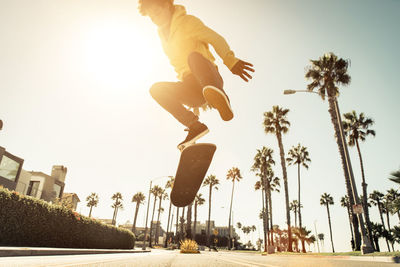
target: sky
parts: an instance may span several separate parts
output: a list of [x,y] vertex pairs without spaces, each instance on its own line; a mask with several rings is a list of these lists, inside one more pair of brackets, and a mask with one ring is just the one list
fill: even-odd
[[[81,199],[77,210],[86,216],[89,212],[85,199],[92,192],[98,193],[100,200],[92,215],[98,218],[111,218],[113,213],[111,195],[122,192],[124,208],[118,215],[118,223],[132,222],[135,206],[131,201],[133,195],[141,190],[147,196],[150,182],[164,186],[169,175],[175,175],[180,154],[176,147],[185,137],[184,127],[158,105],[149,94],[150,85],[159,81],[176,81],[176,75],[162,50],[155,25],[137,12],[137,1],[119,0],[58,1],[42,0],[0,0],[0,118],[4,123],[0,136],[0,144],[13,154],[24,159],[23,169],[51,173],[52,165],[65,165],[68,169],[64,192],[76,192]],[[328,110],[328,103],[315,94],[303,93],[283,95],[284,89],[305,90],[307,85],[304,75],[311,59],[316,59],[330,51],[350,62],[351,85],[340,88],[339,104],[341,113],[356,111],[374,119],[375,137],[368,137],[361,147],[369,193],[374,190],[385,191],[399,186],[388,180],[389,173],[400,168],[398,135],[400,128],[398,121],[400,91],[398,87],[400,34],[398,30],[400,1],[344,0],[329,1],[261,0],[240,1],[236,0],[200,1],[176,0],[175,3],[185,5],[188,13],[196,16],[226,39],[237,57],[254,64],[254,79],[248,83],[231,74],[218,57],[217,61],[235,116],[231,122],[223,122],[215,110],[202,113],[200,120],[208,125],[211,132],[200,140],[216,144],[217,150],[207,174],[215,174],[220,181],[219,189],[213,193],[211,219],[221,226],[228,225],[229,204],[232,183],[226,180],[227,171],[234,166],[240,168],[243,178],[235,187],[233,203],[233,222],[258,227],[252,238],[262,236],[262,223],[258,216],[261,209],[261,194],[253,190],[257,177],[250,171],[257,149],[267,146],[274,150],[275,174],[282,179],[276,136],[264,134],[262,115],[276,105],[290,109],[287,117],[291,124],[289,131],[283,138],[285,152],[299,143],[307,147],[312,161],[308,170],[301,169],[302,209],[303,224],[310,230],[325,234],[324,251],[331,251],[326,209],[318,204],[322,193],[330,193],[336,202],[331,208],[333,239],[336,251],[350,251],[350,232],[346,210],[340,206],[340,198],[346,193],[343,172]],[[287,228],[283,187],[280,194],[273,193],[273,223]],[[357,189],[361,193],[361,172],[356,148],[349,148]],[[297,199],[297,168],[288,166],[289,200]],[[208,214],[208,189],[201,187],[200,191],[207,200],[204,206],[199,207],[198,219],[204,223]],[[137,226],[144,226],[146,206],[141,206]],[[371,220],[378,223],[379,217],[376,206],[371,208]],[[165,229],[168,212],[163,212],[161,220]],[[397,217],[391,217],[391,225],[399,224]],[[252,235],[246,237],[241,233],[242,240],[247,241]],[[387,250],[382,239],[379,247]]]

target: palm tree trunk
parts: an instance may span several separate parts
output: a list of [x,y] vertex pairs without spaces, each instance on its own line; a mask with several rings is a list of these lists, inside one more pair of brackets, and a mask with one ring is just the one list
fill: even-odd
[[180,240],[184,240],[185,236],[184,225],[185,218],[184,220],[185,216],[184,218],[185,211],[185,207],[183,207],[182,214],[180,218],[180,223],[181,221],[180,228]]
[[194,214],[194,218],[193,233],[193,237],[194,241],[196,237],[196,232],[197,216],[197,208],[198,204],[199,203],[195,202]]
[[297,229],[297,207],[294,207],[294,212],[295,222],[295,226]]
[[155,244],[158,244],[159,233],[160,223],[160,218],[161,210],[162,196],[160,196],[159,202],[159,206],[157,220],[156,225],[155,240]]
[[272,195],[271,189],[269,189],[269,195],[268,193],[269,202],[268,200],[269,208],[269,213],[270,225],[271,239],[271,243],[274,247],[273,231],[273,225],[272,208],[272,199],[271,195]]
[[208,248],[209,247],[210,249],[210,244],[209,240],[210,234],[210,224],[211,208],[211,199],[212,191],[212,187],[210,184],[209,193],[209,210],[207,226],[207,238],[206,243]]
[[[363,200],[363,206],[366,222],[367,226],[367,230],[368,234],[370,240],[373,240],[373,237],[371,223],[369,213],[368,201],[367,184],[365,180],[365,175],[362,157],[359,145],[358,139],[356,139],[356,144],[359,157],[360,161],[361,170],[362,176],[362,180]],[[370,243],[373,244],[373,242]]]
[[152,232],[153,224],[155,209],[156,205],[157,197],[155,196],[153,207],[152,218],[150,224],[149,243],[149,247],[152,247]]
[[266,200],[265,207],[265,215],[266,221],[267,239],[267,243],[268,247],[271,243],[270,236],[270,230],[271,230],[269,226],[269,210],[268,187],[269,187],[268,184],[266,177],[264,179],[264,186],[265,202]]
[[286,215],[288,230],[288,251],[291,252],[293,251],[292,246],[292,238],[291,225],[290,214],[289,201],[289,197],[287,175],[285,159],[285,155],[281,134],[278,130],[275,136],[277,136],[280,152],[280,157],[283,175],[285,193]]
[[[261,188],[262,202],[262,213],[263,219],[264,237],[264,252],[267,252],[267,245],[268,243],[267,238],[268,232],[267,223],[268,223],[266,219],[267,219],[265,213],[266,212],[264,198],[264,184]],[[263,179],[260,180],[263,181]]]
[[192,203],[190,204],[189,204],[187,212],[187,219],[186,230],[186,234],[188,239],[192,239],[192,233],[191,229],[192,219],[191,221],[192,213],[192,209],[193,203]]
[[90,206],[89,219],[91,216],[93,206]]
[[[377,203],[378,207],[381,220],[384,230],[386,231],[385,222],[384,224],[383,214],[380,201],[378,199]],[[388,250],[390,253],[389,241],[388,243],[388,239],[386,236],[385,240],[386,238],[386,242]]]
[[233,200],[234,188],[234,184],[235,180],[233,178],[232,187],[231,199],[230,206],[229,216],[228,229],[228,249],[230,250],[232,248],[231,239],[231,222],[232,206]]
[[330,205],[326,204],[328,216],[328,220],[329,224],[330,234],[332,249],[333,253],[335,253],[334,245],[333,240],[332,230],[331,223],[330,213],[329,208],[329,206]]
[[300,165],[298,162],[298,211],[299,223],[299,227],[302,228],[302,224],[301,211],[301,205],[300,194],[301,190],[299,189],[301,189],[300,178]]
[[136,205],[136,207],[134,219],[132,227],[132,232],[135,236],[136,234],[136,224],[139,208],[139,202],[137,202]]
[[179,222],[179,207],[177,207],[176,214],[176,227],[175,236],[177,244],[179,244],[178,232]]
[[351,234],[351,240],[352,248],[353,252],[355,250],[354,235],[352,225],[352,221],[351,217],[352,217],[349,205],[351,204],[347,203],[346,208],[348,213],[349,223]]
[[[347,166],[345,158],[346,158],[344,149],[343,144],[340,137],[341,135],[338,123],[338,118],[336,114],[335,101],[336,101],[335,97],[328,97],[329,107],[329,112],[333,126],[334,126],[335,136],[337,143],[341,160],[342,166],[344,173],[346,187],[347,193],[351,207],[355,204],[355,200],[353,195],[352,190],[350,179],[350,175],[347,170]],[[359,227],[363,227],[359,225],[358,216],[352,216],[353,220],[353,226],[355,237],[355,250],[359,251],[361,248],[361,235],[359,231]]]
[[172,202],[170,201],[169,209],[168,218],[166,232],[166,238],[164,244],[165,242],[164,246],[166,249],[168,240],[168,235],[170,223],[170,218],[171,212]]
[[116,211],[116,206],[114,209],[112,220],[112,225],[115,225]]

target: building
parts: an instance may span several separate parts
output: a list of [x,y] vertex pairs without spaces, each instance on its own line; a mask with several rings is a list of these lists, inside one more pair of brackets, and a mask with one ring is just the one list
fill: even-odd
[[19,180],[20,175],[22,170],[22,167],[24,160],[10,153],[4,148],[0,146],[0,185],[10,190],[16,190]]
[[76,211],[78,203],[81,201],[76,193],[63,193],[62,196],[61,201],[66,201],[66,202],[71,204],[71,208]]

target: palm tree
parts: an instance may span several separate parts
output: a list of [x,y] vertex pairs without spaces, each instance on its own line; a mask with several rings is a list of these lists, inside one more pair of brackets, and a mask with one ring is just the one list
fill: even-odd
[[378,252],[380,252],[379,242],[379,238],[384,237],[384,233],[385,231],[382,224],[374,223],[372,221],[371,226],[372,226],[373,242],[375,243],[375,247]]
[[231,241],[231,221],[232,207],[233,201],[234,187],[235,181],[239,182],[242,178],[240,171],[237,167],[232,167],[228,172],[226,178],[227,180],[231,180],[232,182],[232,189],[230,207],[229,217],[228,228],[228,239],[229,237],[228,244],[228,249],[230,250],[232,246]]
[[91,217],[92,209],[93,207],[97,207],[99,200],[98,194],[96,193],[91,193],[86,199],[87,203],[87,207],[90,207],[89,216],[90,217]]
[[324,247],[324,235],[325,234],[321,233],[317,235],[319,240],[320,240],[321,245]]
[[[164,245],[165,249],[167,247],[168,235],[169,230],[170,226],[170,218],[171,214],[172,202],[170,201],[169,207],[168,218],[166,234],[166,237]],[[169,180],[167,182],[165,186],[165,190],[170,189],[172,189],[174,181],[175,178],[173,176],[169,176]],[[172,226],[172,222],[171,220],[171,224]]]
[[197,215],[197,207],[203,205],[205,203],[205,199],[203,198],[201,193],[198,193],[195,198],[194,207],[194,224],[193,228],[194,238],[196,234]]
[[123,208],[123,205],[121,201],[123,200],[122,194],[119,191],[112,196],[112,200],[114,200],[114,202],[111,207],[115,209],[114,210],[112,221],[112,225],[114,225],[116,224],[116,220],[118,211],[118,209]]
[[194,239],[194,235],[192,233],[192,228],[191,230],[192,222],[192,213],[193,201],[192,203],[188,205],[187,216],[186,233],[186,237],[189,239]]
[[[271,173],[274,177],[274,175],[270,167],[276,163],[272,158],[273,150],[264,146],[262,149],[257,149],[257,153],[254,158],[254,163],[251,169],[254,172],[259,172],[255,174],[260,177],[260,180],[256,182],[255,186],[255,190],[262,189],[261,194],[262,192],[262,203],[263,211],[264,218],[263,216],[264,232],[264,246],[265,252],[267,249],[267,244],[270,244],[269,231],[269,207],[273,207],[268,205],[270,198],[270,193],[271,186],[270,181]],[[265,196],[265,205],[264,202],[264,194]]]
[[354,237],[353,230],[351,222],[352,221],[351,218],[352,217],[350,205],[348,196],[347,195],[343,197],[342,197],[340,202],[342,207],[345,207],[347,211],[349,220],[351,234],[351,238],[352,250],[354,250],[355,249],[354,244]]
[[335,252],[334,248],[333,239],[331,223],[330,213],[329,209],[329,205],[333,205],[334,203],[333,197],[326,193],[325,192],[322,196],[321,194],[320,205],[325,205],[327,209],[328,218],[330,233],[332,249],[333,253]]
[[[288,165],[292,165],[297,164],[298,170],[298,209],[299,223],[299,227],[302,228],[301,206],[300,193],[301,192],[300,187],[300,166],[304,166],[307,170],[309,168],[308,163],[312,161],[309,157],[309,152],[308,152],[306,147],[301,146],[300,143],[295,148],[294,146],[289,150],[288,155],[290,156],[286,159],[288,163]],[[305,249],[304,242],[302,244],[303,248],[303,252],[305,253]]]
[[394,171],[391,173],[390,174],[391,176],[389,178],[390,180],[399,184],[400,184],[400,169],[396,171]]
[[[341,120],[337,99],[339,92],[338,85],[349,85],[351,78],[347,73],[347,70],[349,65],[348,61],[338,57],[332,53],[328,53],[316,60],[311,60],[311,66],[309,66],[305,75],[306,79],[311,80],[311,83],[307,86],[309,91],[316,89],[323,100],[328,96],[329,111],[334,128],[336,140],[341,158],[347,192],[351,206],[359,203],[358,196],[351,167],[350,159],[348,156],[347,149],[340,126]],[[358,228],[360,226],[363,240],[366,246],[365,252],[369,252],[372,248],[366,235],[362,216],[358,215],[359,216],[353,216],[353,227],[355,236],[356,250],[360,250],[361,246],[361,237]]]
[[[294,231],[295,236],[302,242],[303,245],[306,242],[309,237],[307,236],[312,232],[303,227],[295,227],[296,231]],[[304,253],[306,253],[306,250],[304,249],[301,251]]]
[[152,233],[154,217],[155,210],[156,204],[157,199],[163,190],[160,186],[156,185],[151,189],[151,194],[153,194],[154,198],[153,210],[152,214],[152,218],[150,224],[150,235],[149,233],[150,238],[149,243],[149,247],[152,247]]
[[133,224],[132,227],[132,231],[136,236],[136,223],[139,209],[140,205],[144,203],[145,197],[145,195],[141,192],[137,192],[132,198],[132,202],[134,202],[136,203],[136,207]]
[[[370,194],[369,199],[370,197],[370,203],[373,205],[378,207],[378,210],[380,215],[381,221],[384,231],[386,231],[385,225],[383,217],[383,211],[384,207],[383,204],[383,200],[384,194],[376,190],[375,190]],[[388,246],[388,250],[390,253],[389,241],[388,243],[388,238],[386,238],[387,248]]]
[[290,202],[290,210],[293,211],[295,219],[295,227],[297,227],[297,221],[298,211],[299,205],[297,200],[292,200],[294,201]]
[[207,227],[207,246],[210,247],[210,241],[209,243],[210,233],[210,226],[211,210],[211,206],[212,190],[214,186],[215,190],[219,190],[218,189],[217,185],[219,185],[219,181],[216,177],[215,175],[210,175],[208,176],[207,176],[203,183],[203,186],[209,186],[209,209]]
[[284,109],[278,106],[273,106],[272,111],[266,112],[264,114],[264,123],[263,121],[264,129],[266,134],[275,134],[277,138],[280,151],[280,157],[282,169],[284,184],[285,191],[286,213],[287,222],[288,228],[288,251],[292,253],[292,244],[291,237],[292,239],[291,228],[290,212],[289,205],[289,197],[287,175],[285,158],[285,154],[282,139],[282,135],[288,132],[290,124],[286,117],[290,109]]
[[158,197],[159,197],[159,203],[158,214],[156,224],[155,240],[155,244],[158,244],[159,231],[160,225],[160,216],[161,212],[165,209],[162,208],[162,200],[168,199],[168,195],[165,191],[165,189],[161,189],[160,193]]
[[362,113],[358,116],[355,110],[351,112],[344,114],[343,128],[345,133],[348,138],[348,145],[352,146],[356,145],[360,161],[362,180],[363,200],[362,198],[366,222],[367,224],[367,229],[370,240],[372,240],[372,232],[368,206],[368,200],[367,185],[365,177],[365,174],[362,157],[359,144],[359,140],[364,141],[368,135],[375,136],[375,131],[368,128],[373,125],[374,121],[370,118],[365,117],[364,113]]

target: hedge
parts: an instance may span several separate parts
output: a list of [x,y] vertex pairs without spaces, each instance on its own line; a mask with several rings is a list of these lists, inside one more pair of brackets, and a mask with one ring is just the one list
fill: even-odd
[[119,249],[132,249],[134,246],[135,238],[131,231],[124,229],[111,226],[105,224],[58,205],[50,204],[42,200],[27,196],[20,195],[18,192],[10,191],[0,187],[0,246],[21,246],[44,247],[75,248]]

